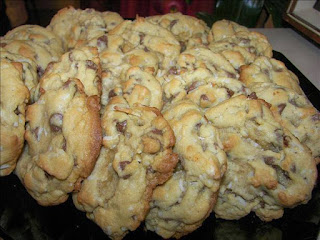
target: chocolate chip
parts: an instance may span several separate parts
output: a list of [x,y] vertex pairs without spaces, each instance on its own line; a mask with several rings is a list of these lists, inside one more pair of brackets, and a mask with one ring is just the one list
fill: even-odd
[[143,47],[145,48],[143,49],[145,52],[149,52],[149,49],[147,47]]
[[18,115],[20,114],[20,112],[18,108],[18,106],[14,111],[15,114]]
[[255,92],[253,92],[247,97],[250,99],[258,99],[258,98]]
[[174,20],[170,22],[169,28],[172,29],[172,28],[178,21],[179,20]]
[[230,72],[226,72],[227,76],[227,77],[232,78],[236,78],[236,74]]
[[128,161],[121,161],[119,164],[119,166],[122,171],[125,170],[125,167],[132,162]]
[[191,91],[197,88],[198,81],[194,82],[187,88],[187,94]]
[[231,89],[226,88],[229,98],[230,98],[234,95],[234,91],[230,90]]
[[201,121],[199,124],[198,122],[195,126],[196,130],[199,131],[199,130],[202,125]]
[[113,89],[109,92],[108,97],[110,99],[113,97],[117,96],[117,95]]
[[209,101],[209,99],[207,95],[203,94],[200,96],[200,99],[205,101]]
[[56,132],[58,132],[62,130],[63,116],[63,115],[59,113],[55,113],[53,114],[52,114],[49,120],[50,126],[51,131]]
[[40,77],[43,75],[44,71],[42,67],[41,66],[37,66],[37,75]]
[[156,128],[151,131],[151,132],[157,135],[163,135],[163,134],[162,130]]
[[283,143],[285,147],[288,147],[291,140],[291,137],[289,136],[284,136],[283,139]]
[[131,174],[128,174],[122,177],[123,179],[127,179],[131,177]]
[[104,48],[108,46],[108,37],[105,35],[102,36],[97,39],[97,45],[98,47],[102,47]]
[[274,163],[274,158],[269,156],[264,156],[263,159],[265,163],[265,164],[269,165],[273,165]]
[[278,107],[278,111],[280,115],[281,115],[283,111],[286,106],[286,105],[284,102],[283,104],[279,104]]
[[124,133],[126,129],[127,123],[126,119],[125,121],[121,122],[117,122],[116,127],[119,132]]
[[180,53],[184,52],[186,50],[186,46],[185,42],[179,41],[181,49],[180,48]]
[[174,66],[172,67],[167,71],[171,74],[176,75],[180,74],[178,72],[178,69]]
[[296,171],[296,166],[297,165],[293,164],[290,169],[294,174]]
[[5,43],[0,43],[0,47],[4,48],[7,44]]
[[95,70],[99,69],[98,68],[98,67],[94,62],[90,60],[86,60],[86,64],[87,68]]
[[64,89],[68,88],[70,84],[70,83],[73,81],[69,80],[65,82],[62,87]]
[[288,172],[284,170],[280,167],[281,166],[276,165],[271,166],[276,170],[277,176],[278,177],[278,181],[281,185],[286,186],[288,185],[288,181],[292,179],[289,176]]
[[140,39],[140,42],[138,43],[143,44],[143,42],[145,35],[144,33],[140,33],[139,35]]

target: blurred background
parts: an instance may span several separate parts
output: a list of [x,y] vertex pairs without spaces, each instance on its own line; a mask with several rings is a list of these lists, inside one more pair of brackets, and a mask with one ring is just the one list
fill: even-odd
[[111,11],[118,12],[123,18],[130,19],[134,19],[136,15],[145,16],[164,14],[171,12],[178,12],[197,17],[205,21],[209,27],[217,20],[224,19],[228,19],[248,27],[258,27],[262,28],[283,27],[286,23],[282,20],[282,16],[288,6],[289,0],[115,0],[52,0],[48,1],[38,0],[0,0],[1,22],[1,35],[3,35],[9,30],[22,24],[35,24],[43,26],[47,26],[54,15],[61,8],[72,5],[76,8],[93,8],[100,11]]

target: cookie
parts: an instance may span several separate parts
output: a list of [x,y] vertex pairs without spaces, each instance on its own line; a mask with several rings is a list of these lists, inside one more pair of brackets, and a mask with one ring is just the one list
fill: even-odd
[[7,33],[4,37],[5,40],[16,40],[31,41],[46,48],[46,49],[50,51],[51,50],[55,52],[56,54],[61,55],[64,53],[65,49],[63,49],[63,47],[61,39],[51,31],[41,26],[35,25],[22,25],[20,26],[15,28]]
[[83,10],[79,9],[75,9],[71,6],[62,9],[58,11],[51,21],[47,28],[53,32],[61,38],[63,42],[65,49],[70,50],[77,46],[81,46],[85,45],[88,40],[98,37],[108,32],[121,22],[123,21],[122,17],[116,13],[106,12],[102,13],[94,10],[95,9],[87,9]]
[[272,105],[270,109],[281,124],[291,132],[294,136],[298,138],[300,142],[307,145],[311,149],[313,158],[320,158],[320,116],[318,111],[312,105],[304,94],[299,94],[290,89],[271,83],[256,83],[251,85],[251,90],[254,91],[259,98],[263,99]]
[[97,49],[92,47],[83,47],[68,52],[61,56],[59,62],[53,62],[49,64],[39,83],[39,91],[45,91],[52,88],[60,88],[60,84],[56,85],[56,81],[59,80],[61,84],[67,82],[71,78],[81,79],[80,80],[84,87],[84,93],[89,96],[101,96],[101,68],[100,61]]
[[219,131],[224,150],[228,157],[228,168],[222,181],[217,202],[214,211],[217,217],[225,219],[238,219],[247,215],[252,211],[263,221],[269,221],[282,217],[285,208],[290,208],[300,204],[307,203],[310,198],[317,176],[316,164],[308,148],[295,137],[274,118],[269,108],[270,105],[263,100],[257,99],[255,93],[248,96],[241,95],[230,99],[208,110],[205,114],[207,118]]
[[252,83],[260,82],[273,83],[291,89],[297,93],[302,94],[303,92],[299,85],[299,81],[297,77],[294,73],[287,69],[284,63],[275,59],[263,56],[259,56],[253,63],[249,65],[245,65],[240,68],[240,76],[239,80],[243,81],[249,88]]
[[170,31],[177,39],[180,43],[181,47],[181,52],[187,49],[195,46],[207,44],[207,40],[208,34],[210,30],[204,21],[191,16],[181,14],[180,11],[176,13],[170,13],[163,15],[158,15],[145,18],[152,23],[160,26]]
[[78,189],[80,182],[90,174],[93,168],[100,151],[101,141],[101,129],[99,113],[100,106],[98,96],[92,96],[88,97],[84,92],[84,87],[78,79],[72,78],[65,82],[63,80],[56,77],[52,88],[47,88],[38,101],[28,107],[26,115],[27,124],[25,138],[28,144],[24,153],[18,162],[16,170],[17,175],[30,194],[39,204],[44,206],[60,204],[67,200],[69,193]]
[[175,141],[174,135],[168,123],[157,109],[135,104],[131,107],[121,96],[116,96],[111,99],[104,112],[102,119],[102,125],[104,134],[103,141],[103,147],[96,165],[92,173],[87,179],[83,181],[80,192],[74,195],[73,199],[77,208],[87,212],[87,217],[96,222],[111,239],[122,239],[128,232],[136,229],[144,219],[149,209],[149,204],[153,190],[158,184],[162,184],[170,177],[177,162],[177,156],[171,151]]
[[122,52],[126,53],[135,49],[142,49],[146,51],[146,52],[151,51],[155,52],[161,60],[159,63],[159,69],[168,69],[172,66],[174,66],[177,58],[180,53],[181,48],[179,42],[171,32],[164,28],[158,25],[153,24],[148,21],[145,18],[139,17],[133,21],[127,20],[119,24],[119,25],[109,32],[109,35],[116,35],[121,36],[124,40],[124,44],[122,44]]
[[23,82],[23,67],[21,63],[8,61],[2,58],[0,63],[1,79],[1,110],[1,118],[0,133],[1,141],[0,152],[1,156],[0,169],[0,176],[5,176],[10,174],[14,169],[16,165],[16,162],[22,150],[24,144],[25,122],[25,111],[26,105],[29,100],[29,91]]
[[1,46],[6,50],[11,53],[18,54],[24,57],[24,58],[28,58],[37,63],[37,73],[39,78],[41,77],[45,70],[47,66],[50,62],[58,61],[60,57],[60,55],[55,53],[54,51],[49,51],[44,47],[36,43],[31,41],[15,40],[2,40],[1,42]]
[[22,78],[23,82],[28,89],[30,93],[30,103],[34,102],[35,97],[35,93],[36,87],[38,83],[37,66],[36,62],[31,59],[18,54],[11,53],[1,47],[0,48],[0,58],[12,62],[18,62],[22,64]]
[[45,206],[59,204],[67,200],[69,193],[78,189],[81,181],[91,173],[100,151],[102,135],[100,116],[100,96],[101,82],[99,81],[101,72],[96,48],[85,47],[65,53],[58,62],[49,64],[39,84],[39,99],[33,104],[28,106],[26,117],[27,123],[25,137],[27,144],[26,150],[18,162],[16,173],[32,197],[36,199],[38,203]]
[[[162,108],[162,102],[161,98],[162,92],[160,85],[154,76],[158,70],[158,66],[160,61],[156,53],[152,51],[146,51],[143,49],[134,49],[125,53],[122,52],[123,45],[125,44],[125,40],[121,36],[115,35],[104,35],[100,37],[89,41],[88,46],[97,47],[103,72],[102,75],[102,98],[101,102],[105,107],[112,96],[124,94],[128,96],[128,90],[130,92],[129,96],[134,87],[134,95],[138,96],[137,93],[144,99],[144,102],[140,101],[142,104],[160,109]],[[132,80],[132,76],[137,80]],[[150,95],[152,90],[152,96]]]
[[214,53],[208,49],[204,47],[197,47],[187,50],[180,55],[177,61],[177,65],[181,68],[191,71],[196,69],[200,67],[206,68],[212,73],[213,77],[225,77],[237,79],[239,78],[239,74],[237,72],[224,56],[218,53]]
[[272,48],[270,44],[265,36],[257,32],[238,32],[231,36],[232,37],[225,38],[219,41],[211,42],[208,47],[212,51],[217,53],[221,53],[223,56],[227,58],[229,62],[234,66],[238,71],[242,65],[251,64],[257,57],[261,56],[272,57]]
[[216,21],[212,26],[208,36],[208,41],[210,42],[219,41],[232,36],[239,32],[250,32],[249,29],[244,26],[238,24],[232,21],[226,20],[218,20],[220,21]]
[[165,183],[155,189],[152,198],[151,209],[146,219],[146,226],[148,230],[154,231],[163,238],[168,238],[172,237],[179,238],[197,229],[211,212],[217,197],[221,180],[227,167],[226,163],[227,159],[222,147],[217,130],[206,119],[197,106],[189,100],[185,100],[173,104],[164,110],[164,116],[169,122],[176,136],[176,143],[173,151],[179,155],[179,163],[172,177]]
[[187,98],[191,100],[203,109],[206,108],[212,107],[229,98],[241,94],[249,94],[250,90],[241,82],[236,79],[228,77],[216,77],[209,69],[201,67],[194,70],[186,70],[178,66],[169,70],[168,75],[165,75],[163,84],[164,102],[169,105],[180,100]]

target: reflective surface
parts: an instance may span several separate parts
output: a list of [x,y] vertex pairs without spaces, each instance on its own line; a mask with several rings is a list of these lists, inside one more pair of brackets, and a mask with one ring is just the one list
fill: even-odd
[[[0,236],[4,239],[26,240],[61,239],[108,239],[101,229],[94,223],[87,219],[84,213],[76,209],[73,204],[71,198],[65,203],[58,206],[50,207],[43,207],[37,204],[35,200],[28,194],[16,176],[12,174],[9,176],[0,178]],[[319,176],[318,178],[317,185],[313,192],[312,199],[305,205],[301,205],[293,209],[286,209],[283,218],[267,223],[262,222],[253,214],[237,221],[228,221],[215,218],[213,214],[206,220],[201,228],[183,238],[186,239],[242,240],[246,239],[263,240],[278,240],[282,239],[313,240],[320,238],[319,232],[320,214],[320,195]],[[288,68],[296,74],[300,80],[301,86],[310,100],[319,111],[320,107],[320,92],[280,53],[274,51],[274,57],[284,62]],[[154,233],[144,231],[142,225],[139,229],[127,235],[124,239],[162,239]],[[318,173],[320,170],[320,166],[318,166]]]

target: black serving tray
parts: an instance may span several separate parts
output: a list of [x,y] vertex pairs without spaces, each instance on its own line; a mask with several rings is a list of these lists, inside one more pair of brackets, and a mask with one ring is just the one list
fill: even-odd
[[[0,178],[0,238],[11,240],[46,240],[57,239],[62,240],[67,239],[104,240],[109,239],[96,224],[86,218],[85,213],[77,210],[73,204],[71,197],[64,203],[58,206],[48,207],[43,207],[37,204],[35,200],[30,196],[15,175],[13,174]],[[267,223],[261,221],[253,213],[237,221],[231,221],[216,219],[212,213],[199,229],[183,238],[183,239],[240,240],[252,239],[257,240],[313,240],[320,239],[319,231],[320,213],[320,187],[318,178],[317,185],[313,192],[312,198],[307,204],[291,209],[286,209],[284,216],[280,219]],[[320,92],[284,55],[278,52],[274,51],[274,58],[282,61],[292,71],[298,76],[302,88],[309,99],[318,110],[320,110]],[[124,239],[162,239],[154,233],[149,231],[145,231],[142,223],[139,229],[128,234]]]

